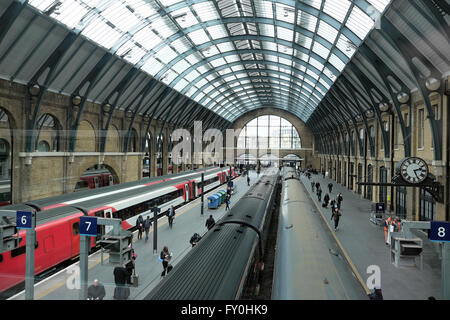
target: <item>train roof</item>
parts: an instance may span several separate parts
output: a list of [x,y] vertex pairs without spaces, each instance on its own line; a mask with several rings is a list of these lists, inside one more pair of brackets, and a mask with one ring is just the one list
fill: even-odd
[[243,273],[248,261],[248,254],[252,249],[254,242],[258,237],[255,231],[241,224],[220,224],[229,221],[244,221],[259,228],[273,188],[266,187],[275,183],[275,177],[262,177],[236,204],[225,217],[221,219],[177,265],[144,299],[149,300],[227,300],[234,299],[241,283]]

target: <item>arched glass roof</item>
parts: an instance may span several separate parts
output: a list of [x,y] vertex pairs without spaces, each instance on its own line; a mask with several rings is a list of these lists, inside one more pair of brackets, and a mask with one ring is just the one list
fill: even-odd
[[246,112],[263,107],[276,107],[290,111],[306,122],[369,33],[376,25],[377,20],[392,0],[272,0],[268,1],[254,0],[81,0],[30,0],[29,4],[85,36],[164,83],[228,120],[232,121]]

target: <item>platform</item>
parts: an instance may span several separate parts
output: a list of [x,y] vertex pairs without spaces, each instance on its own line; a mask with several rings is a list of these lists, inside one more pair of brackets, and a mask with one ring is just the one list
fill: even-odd
[[[158,253],[153,256],[153,225],[150,231],[149,240],[145,243],[145,233],[143,233],[143,239],[137,240],[137,231],[133,233],[133,248],[138,256],[136,260],[136,272],[139,276],[139,287],[130,287],[130,295],[129,300],[142,300],[161,279],[162,265],[158,260],[158,256],[164,246],[168,245],[169,251],[173,253],[173,259],[171,263],[174,267],[192,247],[189,241],[192,235],[196,232],[202,235],[208,230],[204,224],[211,213],[217,222],[225,213],[225,203],[217,209],[207,209],[207,196],[227,187],[223,185],[205,194],[204,211],[203,217],[200,213],[201,198],[197,199],[184,206],[177,209],[172,229],[169,228],[167,217],[163,217],[158,220]],[[34,300],[79,300],[79,293],[76,273],[79,269],[78,262],[35,285]],[[95,278],[104,285],[106,293],[104,300],[112,300],[115,286],[113,272],[114,266],[101,265],[101,255],[99,251],[89,256],[88,282],[90,286]],[[234,180],[236,187],[236,191],[231,198],[230,209],[248,190],[246,177],[240,176]],[[26,294],[21,292],[8,300],[24,300]],[[250,185],[254,184],[258,176],[255,172],[251,170],[250,175],[251,179]]]
[[311,189],[311,181],[319,182],[323,191],[322,198],[328,191],[328,183],[333,182],[333,187],[330,200],[336,197],[339,192],[343,195],[341,210],[342,215],[335,236],[348,255],[364,284],[371,274],[367,273],[368,267],[374,265],[379,267],[381,271],[381,286],[384,299],[393,300],[425,300],[432,296],[437,299],[441,299],[441,263],[434,245],[427,238],[426,234],[420,231],[415,232],[417,236],[423,239],[423,271],[415,267],[405,267],[397,268],[390,262],[390,246],[386,246],[384,239],[384,230],[382,226],[376,225],[369,221],[371,204],[369,200],[363,199],[356,193],[328,178],[324,178],[320,175],[312,175],[310,180],[303,174],[301,180],[310,194],[316,205],[316,209],[320,211],[329,226],[334,229],[334,223],[331,219],[331,208],[322,208],[315,193]]

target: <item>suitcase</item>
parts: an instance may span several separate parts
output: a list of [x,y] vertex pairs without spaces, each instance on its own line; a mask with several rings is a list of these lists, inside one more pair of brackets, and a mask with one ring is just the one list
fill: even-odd
[[139,276],[137,274],[133,274],[131,277],[131,281],[133,286],[136,287],[138,286],[139,280]]
[[130,294],[130,289],[127,287],[119,286],[114,289],[114,299],[120,300],[124,300],[128,299],[128,298]]

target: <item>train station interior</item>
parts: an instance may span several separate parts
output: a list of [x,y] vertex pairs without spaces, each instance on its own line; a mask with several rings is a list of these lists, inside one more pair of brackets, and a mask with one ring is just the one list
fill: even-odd
[[0,0],[0,300],[82,300],[99,298],[109,300],[450,300],[450,0]]

